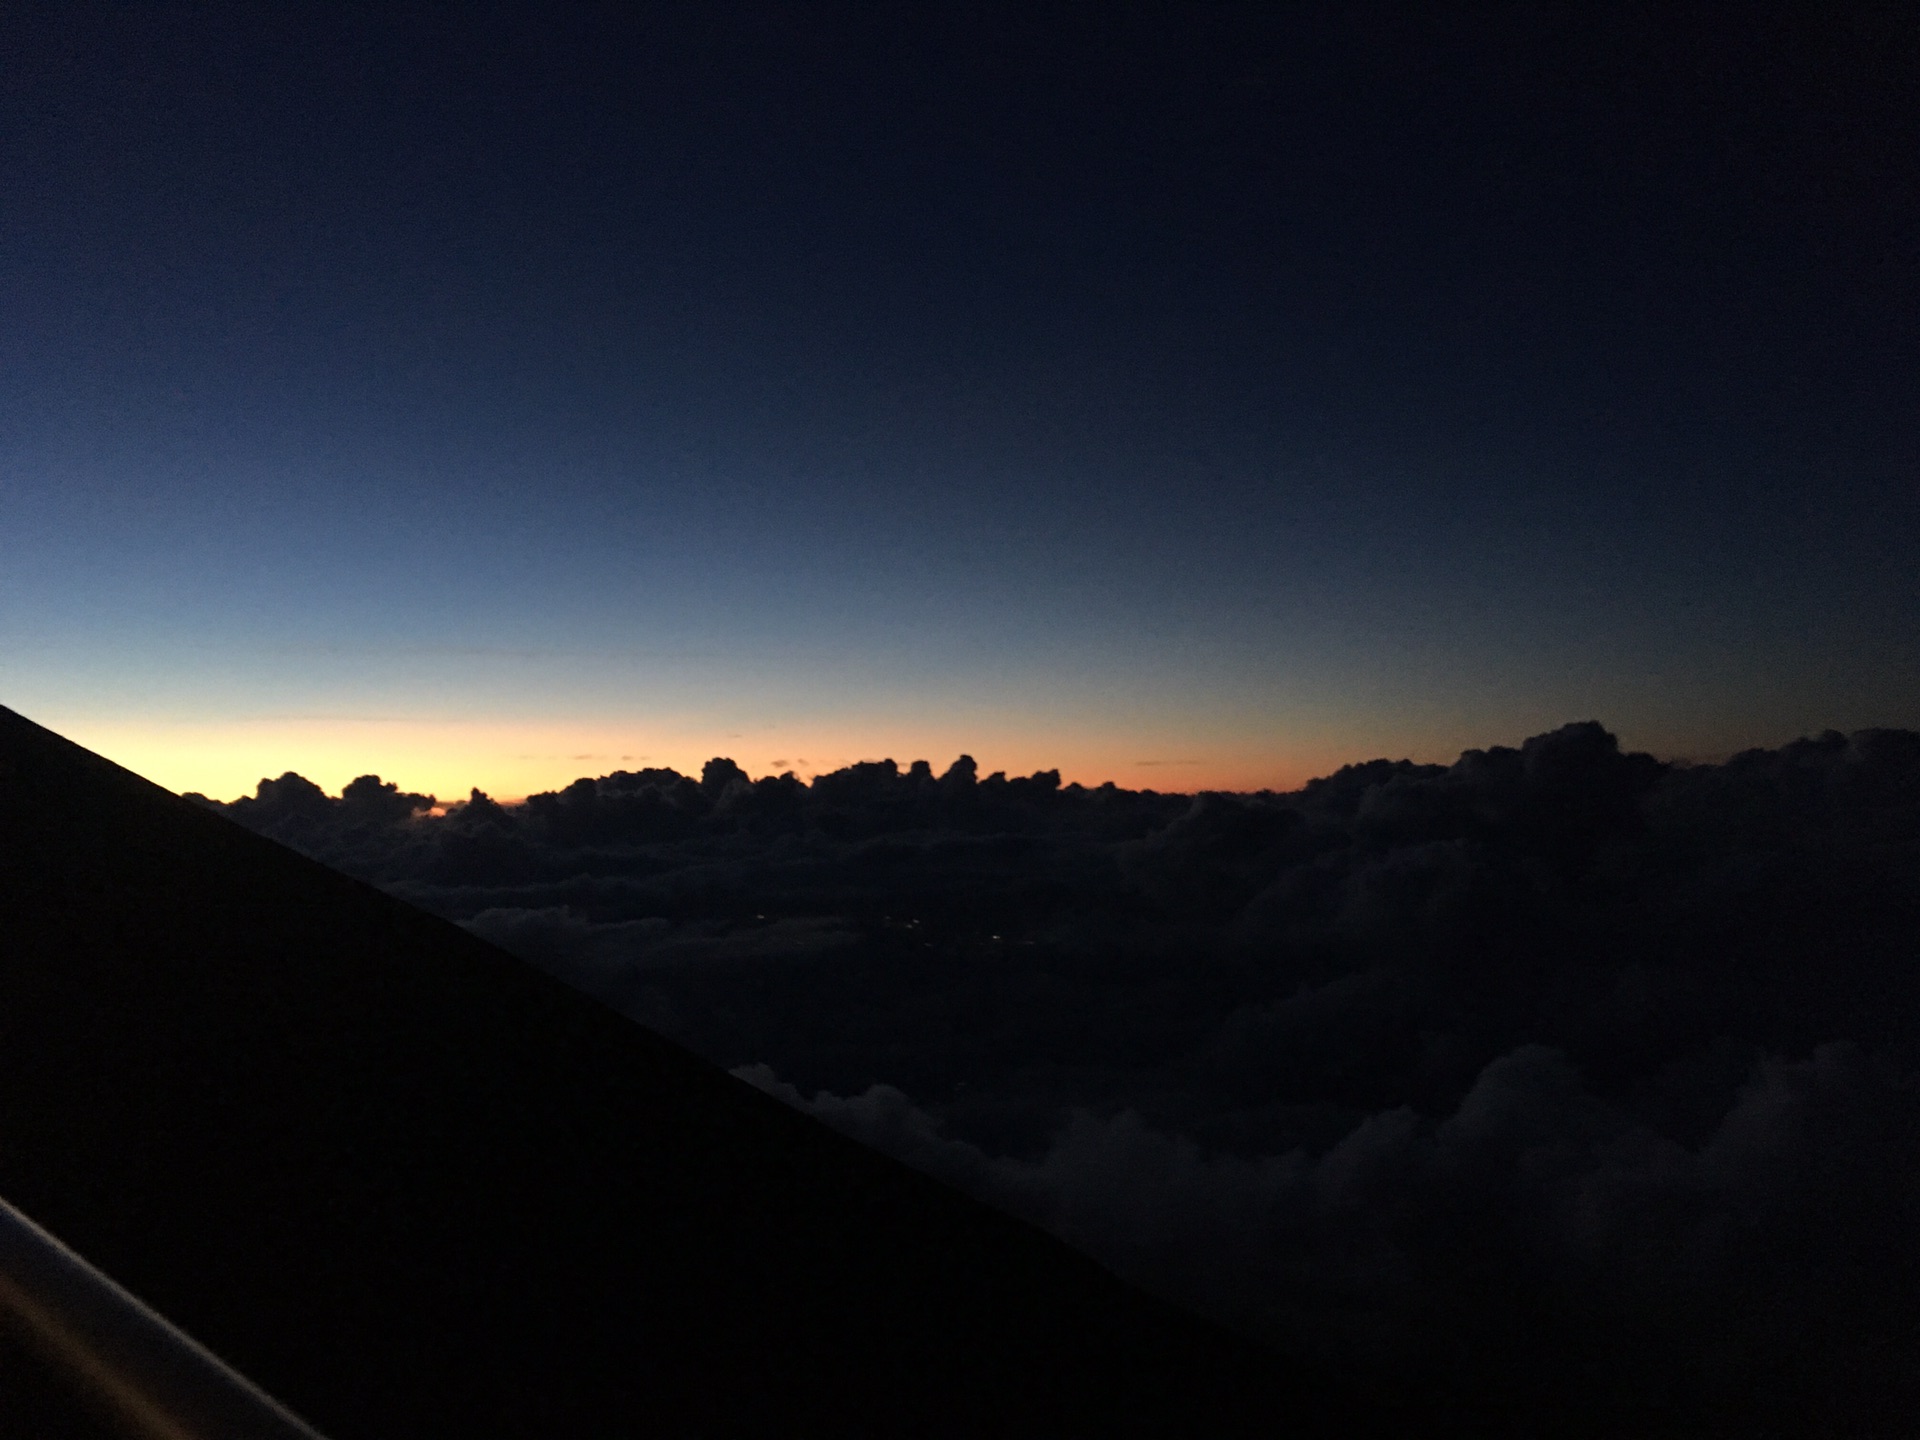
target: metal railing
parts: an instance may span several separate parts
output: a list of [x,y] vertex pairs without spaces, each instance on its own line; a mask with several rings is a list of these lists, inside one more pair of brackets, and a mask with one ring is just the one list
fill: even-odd
[[319,1432],[9,1204],[0,1199],[0,1318],[66,1375],[76,1389],[119,1420],[132,1434],[152,1440],[323,1440]]

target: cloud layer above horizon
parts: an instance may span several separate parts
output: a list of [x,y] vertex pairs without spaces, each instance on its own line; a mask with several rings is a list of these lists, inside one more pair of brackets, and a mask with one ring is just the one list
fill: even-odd
[[239,821],[454,919],[839,1129],[1052,1230],[1138,1282],[1371,1385],[1444,1385],[1537,1433],[1862,1433],[1920,1401],[1907,1354],[1920,1288],[1920,733],[1831,733],[1712,766],[1670,767],[1583,723],[1434,766],[1383,760],[1345,768],[1289,794],[1183,796],[1062,784],[1057,772],[983,777],[975,766],[863,764],[801,784],[713,759],[696,778],[658,769],[605,774],[508,808],[479,795],[436,815],[423,797],[367,775],[336,798],[292,774],[221,810]]

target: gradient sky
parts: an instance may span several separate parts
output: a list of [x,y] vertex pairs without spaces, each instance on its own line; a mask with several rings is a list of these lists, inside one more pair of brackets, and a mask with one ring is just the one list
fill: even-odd
[[1708,757],[1829,727],[1920,724],[1919,24],[1912,9],[1676,23],[1652,7],[1579,22],[1527,11],[1463,21],[1360,7],[1314,22],[1217,7],[909,7],[911,18],[843,6],[479,8],[361,20],[299,6],[242,19],[187,5],[60,6],[0,19],[0,701],[173,787],[231,796],[290,768],[333,788],[370,769],[417,790],[518,796],[587,773],[732,755],[755,774],[893,755],[1164,788],[1283,786],[1378,753],[1436,759],[1588,717],[1661,754]]

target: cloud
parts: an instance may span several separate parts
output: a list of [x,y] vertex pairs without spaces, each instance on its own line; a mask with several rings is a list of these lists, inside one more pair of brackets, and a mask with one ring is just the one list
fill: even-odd
[[338,799],[285,775],[226,813],[472,928],[845,1132],[1051,1229],[1126,1275],[1276,1344],[1393,1384],[1428,1377],[1540,1431],[1867,1430],[1881,1413],[1920,1413],[1906,1342],[1920,1329],[1920,736],[1895,730],[1825,735],[1711,766],[1665,767],[1585,723],[1438,766],[1373,760],[1282,795],[1168,795],[979,773],[975,763],[868,761],[813,779],[749,775],[718,757],[696,779],[667,770],[617,771],[506,807],[477,794],[443,809],[368,777]]
[[[1751,1402],[1759,1390],[1781,1414],[1807,1413],[1810,1397],[1778,1382],[1798,1369],[1845,1373],[1853,1390],[1813,1402],[1828,1417],[1899,1393],[1912,1385],[1902,1353],[1912,1301],[1893,1292],[1914,1265],[1917,1098],[1911,1076],[1874,1074],[1854,1048],[1828,1045],[1803,1062],[1763,1062],[1705,1143],[1686,1148],[1594,1096],[1564,1054],[1535,1044],[1491,1061],[1452,1114],[1435,1120],[1403,1105],[1363,1116],[1330,1148],[1247,1155],[1212,1150],[1126,1110],[1107,1116],[1071,1109],[1037,1158],[998,1157],[948,1134],[942,1122],[892,1086],[874,1085],[858,1096],[804,1095],[762,1064],[734,1074],[853,1137],[1038,1223],[1164,1295],[1342,1368],[1370,1367],[1379,1385],[1421,1376],[1470,1382],[1487,1392],[1525,1386],[1539,1406],[1589,1386],[1595,1373],[1639,1381],[1641,1419],[1686,1385],[1709,1407]],[[1854,1275],[1806,1264],[1809,1200],[1845,1211],[1833,1234],[1850,1265],[1883,1271],[1876,1306],[1861,1307]],[[1703,1323],[1709,1326],[1715,1375],[1699,1374]],[[1869,1149],[1851,1142],[1862,1128],[1878,1143]]]

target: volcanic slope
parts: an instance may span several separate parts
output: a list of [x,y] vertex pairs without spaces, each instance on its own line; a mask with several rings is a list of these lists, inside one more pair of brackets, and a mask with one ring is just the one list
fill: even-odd
[[0,715],[0,1192],[337,1439],[422,1435],[581,1437],[633,1434],[1356,1434],[1381,1424],[1365,1404],[1134,1290],[1060,1244],[838,1135],[473,937],[172,795],[3,708]]

